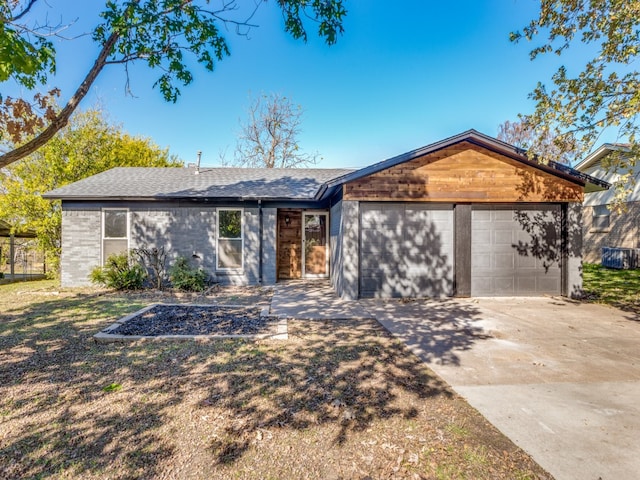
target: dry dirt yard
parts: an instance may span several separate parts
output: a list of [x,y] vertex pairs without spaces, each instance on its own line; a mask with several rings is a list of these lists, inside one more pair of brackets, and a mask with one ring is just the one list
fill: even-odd
[[120,317],[156,301],[258,305],[269,301],[269,291],[254,289],[219,289],[206,298],[175,297],[165,293],[118,294],[88,290],[59,290],[51,281],[0,286],[0,478],[85,478],[108,479],[146,478],[257,479],[545,479],[551,477],[456,395],[440,379],[374,321],[328,323],[289,321],[289,341],[257,341],[233,340],[168,342],[152,341],[118,344],[96,344],[91,336]]

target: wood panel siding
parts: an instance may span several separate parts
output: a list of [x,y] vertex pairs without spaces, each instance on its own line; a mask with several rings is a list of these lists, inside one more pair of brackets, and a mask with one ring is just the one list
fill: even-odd
[[519,202],[583,202],[583,187],[569,181],[468,142],[462,142],[453,146],[395,166],[348,183],[344,187],[344,200],[380,201],[461,202],[486,203]]
[[[278,209],[277,221],[278,225],[277,262],[277,280],[290,279],[300,279],[302,276],[302,210]],[[287,217],[289,218],[289,223],[285,222]]]

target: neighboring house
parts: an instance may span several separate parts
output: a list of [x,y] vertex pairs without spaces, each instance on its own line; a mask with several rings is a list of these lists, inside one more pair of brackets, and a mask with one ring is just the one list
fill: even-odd
[[[619,211],[612,206],[616,192],[615,188],[602,191],[592,191],[588,186],[585,191],[583,231],[583,258],[585,262],[594,263],[601,263],[602,247],[613,247],[636,248],[640,247],[640,162],[632,168],[632,177],[636,181]],[[629,170],[624,168],[619,171],[609,165],[612,154],[623,160],[630,149],[623,144],[604,144],[578,164],[575,169],[606,181],[615,186],[618,181],[631,182],[620,178]]]
[[135,247],[164,246],[171,256],[186,255],[206,270],[219,282],[229,284],[270,284],[287,279],[328,278],[342,298],[374,297],[471,296],[557,294],[572,295],[581,290],[581,208],[585,184],[607,185],[567,168],[560,169],[534,163],[519,149],[472,130],[359,170],[329,169],[147,168],[116,168],[53,191],[44,197],[62,200],[63,220],[61,269],[63,286],[87,284],[89,272],[112,252]]

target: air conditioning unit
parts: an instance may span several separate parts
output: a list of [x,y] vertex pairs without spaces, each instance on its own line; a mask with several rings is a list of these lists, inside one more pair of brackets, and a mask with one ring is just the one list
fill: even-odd
[[620,269],[633,269],[640,268],[640,249],[634,248],[610,247],[602,247],[602,266],[609,268]]

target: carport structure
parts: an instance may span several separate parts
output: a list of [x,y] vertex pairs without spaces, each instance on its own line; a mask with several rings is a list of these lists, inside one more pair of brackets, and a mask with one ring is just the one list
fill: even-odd
[[[15,261],[16,239],[32,239],[36,238],[36,233],[30,230],[17,231],[13,232],[11,225],[6,222],[7,221],[0,220],[0,239],[4,238],[9,240],[9,250],[8,254],[10,270],[9,269],[10,278],[14,279],[16,274],[15,269]],[[1,246],[0,248],[0,254],[1,252]]]

